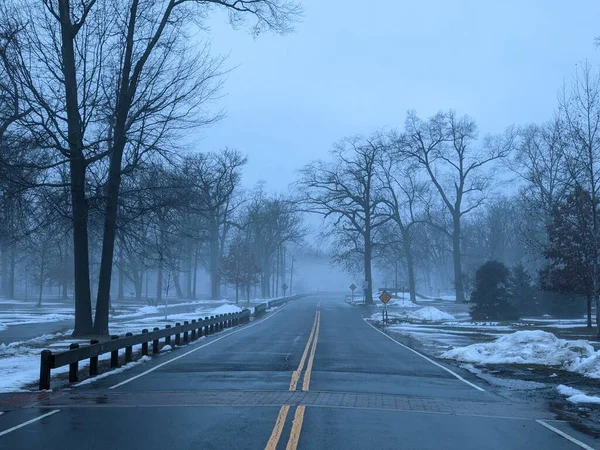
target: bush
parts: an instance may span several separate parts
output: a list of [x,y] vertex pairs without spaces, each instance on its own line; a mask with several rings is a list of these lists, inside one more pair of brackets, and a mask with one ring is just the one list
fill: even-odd
[[509,270],[505,265],[497,261],[488,261],[478,268],[475,274],[475,288],[471,296],[471,304],[470,313],[473,320],[515,320],[519,318],[519,314],[517,309],[514,305],[508,287]]
[[509,280],[509,290],[512,301],[518,310],[521,316],[535,316],[543,313],[542,309],[541,294],[539,290],[532,284],[532,278],[520,263],[510,271]]

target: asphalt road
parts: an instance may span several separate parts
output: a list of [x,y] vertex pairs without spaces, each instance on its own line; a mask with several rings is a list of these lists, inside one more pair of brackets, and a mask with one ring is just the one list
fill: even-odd
[[291,303],[246,326],[231,329],[169,353],[131,369],[73,389],[41,394],[17,394],[0,398],[0,449],[7,449],[328,449],[563,449],[598,448],[599,442],[574,430],[567,424],[556,420],[543,404],[520,403],[494,392],[482,381],[461,370],[424,357],[401,345],[367,324],[362,317],[364,309],[347,305],[338,297],[314,296]]

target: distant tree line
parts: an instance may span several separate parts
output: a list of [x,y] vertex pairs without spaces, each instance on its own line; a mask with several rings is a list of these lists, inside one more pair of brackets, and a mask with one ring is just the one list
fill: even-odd
[[298,183],[304,208],[324,217],[324,236],[333,243],[336,261],[352,273],[362,272],[367,285],[366,301],[373,302],[372,293],[375,289],[373,267],[378,269],[389,286],[405,285],[413,302],[418,301],[417,294],[436,297],[441,291],[454,290],[458,303],[482,296],[476,270],[489,261],[495,261],[507,270],[496,268],[507,290],[511,276],[523,293],[511,292],[511,302],[520,302],[506,316],[538,314],[575,315],[587,313],[589,327],[593,326],[593,308],[598,322],[600,295],[600,219],[598,206],[600,199],[600,71],[586,62],[580,65],[572,79],[559,93],[559,103],[552,120],[547,123],[508,127],[502,134],[480,137],[474,120],[453,111],[442,111],[428,118],[419,117],[414,111],[408,111],[403,128],[343,139],[334,146],[329,158],[306,166]]

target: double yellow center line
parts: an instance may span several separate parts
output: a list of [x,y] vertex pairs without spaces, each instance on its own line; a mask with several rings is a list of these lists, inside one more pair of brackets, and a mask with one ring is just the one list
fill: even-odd
[[[302,391],[308,391],[309,389],[312,369],[318,340],[321,314],[319,310],[317,310],[310,335],[300,361],[298,368],[292,374],[292,378],[289,387],[289,391],[296,391],[298,386],[299,381],[304,370],[304,379],[302,385]],[[280,410],[273,430],[265,450],[275,450],[277,446],[289,412],[290,405],[283,405]],[[296,408],[292,428],[286,448],[286,450],[295,450],[298,444],[304,416],[305,406],[301,405]],[[306,362],[306,370],[303,369]]]

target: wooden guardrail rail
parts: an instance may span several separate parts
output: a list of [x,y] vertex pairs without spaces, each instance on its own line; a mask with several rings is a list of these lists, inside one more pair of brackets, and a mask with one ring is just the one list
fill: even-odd
[[51,370],[69,365],[69,382],[78,382],[78,362],[90,359],[89,370],[90,377],[98,375],[98,356],[110,352],[111,356],[110,363],[110,368],[119,367],[119,350],[125,349],[125,363],[131,362],[133,355],[132,346],[141,344],[141,352],[143,356],[148,355],[149,343],[152,343],[152,353],[157,354],[160,349],[160,340],[164,338],[164,345],[171,345],[171,337],[175,336],[174,345],[181,345],[224,329],[243,324],[248,323],[250,319],[250,311],[246,309],[240,312],[207,317],[182,324],[178,323],[173,327],[167,324],[164,329],[154,328],[152,332],[144,329],[141,334],[135,335],[128,333],[124,336],[112,336],[110,340],[101,343],[96,340],[91,340],[90,345],[82,346],[75,343],[70,345],[70,350],[55,354],[49,350],[42,351],[40,369],[39,390],[50,389]]

